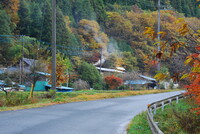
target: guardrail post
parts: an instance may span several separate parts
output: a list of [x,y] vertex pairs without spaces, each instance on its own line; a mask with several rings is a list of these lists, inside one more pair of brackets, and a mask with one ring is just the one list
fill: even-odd
[[154,116],[156,113],[156,104],[154,104]]
[[177,95],[176,100],[177,105],[179,102],[179,97]]
[[150,106],[149,110],[150,114],[152,117],[153,118],[152,108]]
[[171,99],[169,99],[169,104],[171,104]]
[[160,103],[162,104],[162,111],[164,111],[164,105],[165,107],[164,102]]

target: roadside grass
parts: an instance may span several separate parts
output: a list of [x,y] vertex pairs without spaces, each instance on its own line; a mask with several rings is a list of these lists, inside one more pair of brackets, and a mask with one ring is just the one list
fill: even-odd
[[129,125],[127,129],[127,134],[152,134],[150,128],[148,124],[147,117],[147,113],[145,112],[143,112],[135,116]]
[[[200,115],[198,115],[193,111],[191,109],[196,107],[193,100],[189,99],[185,99],[183,100],[182,100],[177,104],[174,102],[170,105],[165,106],[164,111],[160,110],[162,109],[158,109],[156,115],[154,115],[154,121],[159,123],[158,124],[159,128],[163,131],[164,134],[200,134]],[[148,113],[144,112],[140,114],[139,114],[133,118],[127,129],[127,134],[151,134],[151,132],[150,128],[148,124],[147,118],[147,114]]]
[[165,108],[163,112],[162,111],[161,109],[158,110],[156,115],[154,117],[154,121],[159,122],[158,127],[166,134],[200,134],[200,115],[198,115],[193,111],[191,109],[196,107],[191,99],[183,99],[185,100],[181,100],[178,104],[174,103],[171,104],[173,105],[167,105]]
[[34,92],[34,97],[30,99],[29,96],[29,92],[12,92],[6,97],[4,92],[0,92],[0,111],[16,110],[21,109],[33,108],[46,106],[64,103],[76,102],[83,101],[95,100],[111,98],[116,98],[130,96],[146,94],[153,94],[167,92],[176,91],[178,90],[137,90],[139,91],[133,90],[85,90],[81,90],[83,91],[67,92],[63,93],[59,92],[56,93],[56,98],[52,99],[49,92]]

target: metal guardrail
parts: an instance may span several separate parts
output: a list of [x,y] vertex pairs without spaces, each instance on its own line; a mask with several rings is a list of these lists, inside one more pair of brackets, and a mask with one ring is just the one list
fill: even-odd
[[162,108],[162,112],[164,109],[165,105],[171,104],[172,101],[176,101],[177,104],[179,101],[179,99],[181,99],[185,97],[185,95],[184,94],[180,94],[175,96],[174,96],[158,101],[155,102],[148,105],[147,112],[147,117],[149,125],[153,134],[165,134],[159,129],[158,124],[158,122],[155,122],[153,118],[153,117],[156,113],[156,111],[158,108]]

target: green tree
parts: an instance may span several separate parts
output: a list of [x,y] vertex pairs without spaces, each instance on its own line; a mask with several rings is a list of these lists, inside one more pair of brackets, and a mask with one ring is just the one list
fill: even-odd
[[30,13],[30,8],[28,2],[25,0],[21,0],[20,3],[19,9],[18,13],[20,20],[17,26],[17,28],[20,32],[21,35],[30,35],[30,26],[31,22]]
[[[11,22],[10,18],[7,13],[3,10],[0,10],[0,35],[11,35],[11,30],[10,26]],[[8,54],[8,50],[12,45],[11,40],[7,39],[7,38],[2,36],[0,39],[0,58],[2,63],[0,64],[4,63],[3,64],[7,63],[7,58],[10,57],[6,54]]]
[[32,37],[36,37],[37,39],[41,39],[42,23],[42,12],[40,7],[38,3],[32,3],[30,16],[31,20],[30,31],[30,36]]
[[91,20],[95,20],[96,18],[93,7],[92,6],[90,2],[90,0],[75,0],[73,4],[74,5],[72,9],[73,16],[76,23],[78,23],[80,20],[85,19]]
[[102,25],[104,25],[107,15],[106,14],[106,10],[104,5],[103,0],[90,0],[91,3],[93,7],[94,11],[96,14],[97,18],[97,22]]
[[92,65],[85,62],[83,62],[78,69],[78,73],[79,73],[81,79],[88,82],[90,85],[90,86],[94,88],[98,85],[100,86],[97,88],[101,89],[102,87],[102,77],[99,72],[95,67],[95,66]]
[[0,10],[0,19],[1,17],[0,21],[0,25],[1,23],[0,28],[0,35],[11,35],[11,31],[10,26],[11,22],[10,18],[6,12],[4,10]]
[[45,1],[43,5],[42,4],[43,12],[42,10],[43,18],[43,25],[41,33],[41,39],[42,41],[51,42],[51,37],[52,37],[51,33],[52,29],[51,31],[52,27],[52,10],[51,5],[49,1]]

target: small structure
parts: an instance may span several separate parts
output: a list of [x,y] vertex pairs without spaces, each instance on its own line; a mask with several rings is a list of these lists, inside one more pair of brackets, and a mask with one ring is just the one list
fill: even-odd
[[142,75],[137,75],[137,77],[133,80],[126,80],[124,83],[124,85],[146,85],[146,86],[148,89],[151,88],[155,89],[157,84],[156,79],[146,76]]
[[[57,91],[55,92],[72,92],[74,88],[73,88],[62,86],[58,87],[56,87]],[[46,84],[45,87],[48,92],[49,88],[50,90],[52,86],[48,84]]]
[[[49,83],[46,81],[36,81],[35,88],[34,86],[34,91],[47,91],[45,87],[46,83],[47,84]],[[31,87],[30,86],[26,86],[25,91],[30,91],[31,89]]]
[[[34,74],[32,73],[31,75],[35,75],[40,77],[40,81],[36,81],[35,88],[34,86],[34,91],[49,91],[47,90],[51,89],[51,85],[49,85],[47,80],[47,76],[51,76],[51,74],[43,72],[36,71]],[[56,87],[58,93],[59,92],[72,92],[73,90],[73,88],[61,86],[62,87]],[[26,91],[30,91],[31,89],[30,85],[29,87],[26,87]]]
[[[23,72],[27,73],[31,73],[31,68],[35,66],[37,64],[38,60],[26,58],[22,58],[22,61],[20,61],[16,64],[7,68],[6,71],[6,72],[11,73],[15,72],[19,72],[22,70],[22,66],[23,68]],[[23,62],[23,65],[22,64]]]

